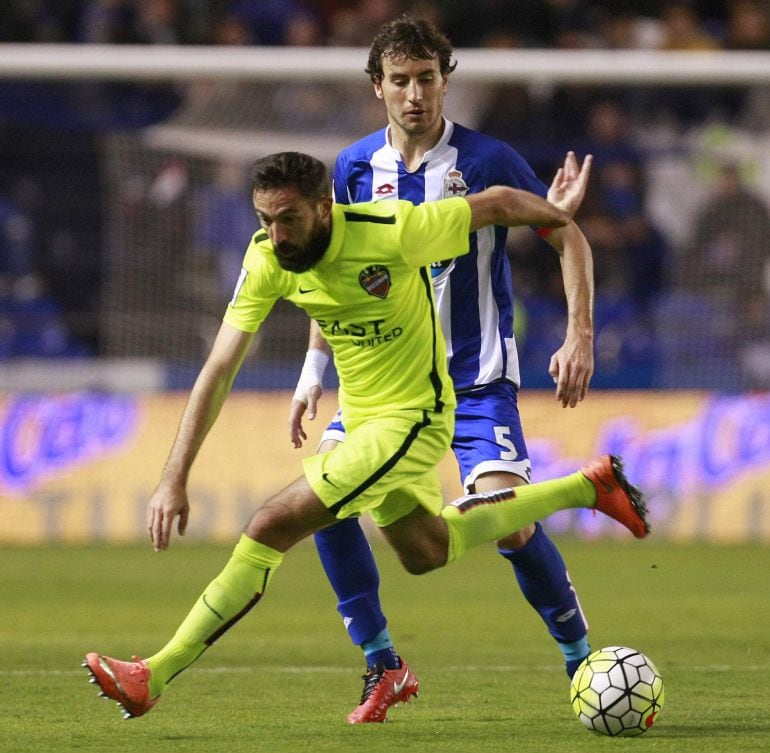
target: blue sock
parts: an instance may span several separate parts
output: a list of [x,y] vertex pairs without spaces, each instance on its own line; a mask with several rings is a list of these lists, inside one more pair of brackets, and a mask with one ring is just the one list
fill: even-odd
[[[370,547],[357,518],[347,518],[334,525],[316,533],[314,538],[321,562],[338,599],[338,608],[350,637],[354,644],[361,646],[376,639],[385,630],[387,621],[381,609],[378,592],[379,586],[379,573]],[[374,650],[388,647],[384,645]]]
[[367,667],[371,667],[377,664],[383,664],[386,669],[396,669],[401,666],[400,659],[394,648],[387,627],[371,640],[365,641],[361,646],[365,654]]
[[565,665],[568,676],[572,678],[578,668],[585,658],[589,655],[591,650],[586,637],[573,643],[565,644],[559,644],[565,658]]
[[526,545],[518,549],[500,550],[501,555],[512,563],[517,580],[526,599],[540,615],[561,650],[568,668],[577,661],[571,673],[590,651],[587,639],[587,625],[575,591],[569,579],[565,563],[558,550],[538,522],[535,533]]

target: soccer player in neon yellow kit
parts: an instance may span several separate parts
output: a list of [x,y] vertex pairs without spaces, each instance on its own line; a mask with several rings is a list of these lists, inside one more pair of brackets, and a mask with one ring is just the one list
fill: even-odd
[[144,715],[155,705],[169,682],[185,669],[258,602],[286,551],[299,541],[340,518],[369,511],[409,572],[423,573],[451,562],[472,546],[495,539],[567,506],[595,508],[620,521],[639,538],[648,532],[641,494],[625,480],[618,460],[605,455],[569,476],[519,489],[469,495],[444,508],[436,469],[452,438],[454,397],[426,264],[468,252],[468,231],[489,224],[562,227],[569,223],[584,195],[592,160],[588,156],[580,170],[572,152],[558,172],[545,200],[526,191],[496,186],[478,194],[415,205],[402,201],[343,206],[332,203],[325,166],[310,156],[291,152],[268,156],[254,164],[253,201],[263,229],[256,233],[247,251],[242,272],[216,340],[191,393],[166,465],[147,509],[147,525],[156,551],[168,548],[175,518],[184,534],[190,509],[186,488],[189,471],[226,398],[253,336],[279,296],[302,306],[320,324],[334,352],[341,383],[340,398],[347,420],[347,441],[333,451],[304,459],[304,474],[256,510],[223,570],[206,588],[169,642],[146,660],[121,661],[93,651],[84,662],[103,694],[122,705],[126,718]]
[[[337,155],[333,179],[335,200],[343,204],[380,200],[406,199],[416,204],[444,197],[477,193],[492,185],[506,185],[546,196],[547,189],[521,155],[508,144],[453,122],[443,115],[444,98],[455,67],[451,42],[430,21],[405,15],[382,25],[371,43],[366,69],[375,93],[384,104],[388,125],[356,141]],[[465,493],[490,491],[529,483],[531,466],[518,406],[520,378],[514,325],[515,297],[507,253],[508,229],[488,226],[471,233],[469,254],[432,264],[430,271],[457,401],[453,447]],[[419,680],[395,647],[379,597],[379,573],[369,544],[357,518],[347,518],[314,534],[319,557],[338,599],[337,608],[351,640],[362,649],[366,664],[360,701],[347,717],[350,723],[383,722],[389,706],[418,693]],[[536,523],[495,542],[527,601],[537,611],[562,654],[569,677],[590,652],[587,621],[560,552],[543,527]],[[575,221],[557,230],[534,228],[559,253],[567,315],[564,341],[552,357],[548,368],[555,384],[555,396],[563,407],[575,407],[586,395],[593,370],[593,269],[591,247]],[[302,415],[313,420],[330,351],[317,325],[312,323],[307,355],[290,411],[290,438],[297,448],[303,441]],[[328,451],[345,439],[345,414],[339,411],[324,433],[318,451]]]

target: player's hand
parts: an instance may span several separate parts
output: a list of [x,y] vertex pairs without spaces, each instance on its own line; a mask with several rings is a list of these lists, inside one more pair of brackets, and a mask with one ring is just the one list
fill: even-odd
[[579,167],[574,151],[568,151],[563,166],[559,168],[548,191],[547,198],[549,202],[566,212],[573,218],[583,199],[587,188],[593,158],[590,154],[585,157],[582,167]]
[[556,385],[556,399],[561,402],[562,407],[574,407],[585,398],[594,369],[593,348],[591,339],[568,338],[562,346],[550,359],[549,372]]
[[178,523],[177,528],[179,535],[184,535],[186,530],[189,516],[189,503],[187,493],[184,487],[167,484],[161,482],[153,494],[148,504],[146,512],[146,523],[153,546],[156,552],[166,550],[169,546],[174,520],[178,516]]
[[307,392],[304,396],[305,400],[300,399],[295,395],[291,402],[289,414],[289,430],[290,440],[295,448],[301,448],[307,436],[302,425],[302,419],[304,414],[309,420],[314,420],[317,414],[317,404],[323,392],[322,387],[319,383],[308,388]]

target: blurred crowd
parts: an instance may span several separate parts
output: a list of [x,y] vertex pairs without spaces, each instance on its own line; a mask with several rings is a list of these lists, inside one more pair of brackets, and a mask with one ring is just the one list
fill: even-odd
[[[595,176],[579,222],[592,244],[596,261],[597,384],[615,386],[770,387],[770,219],[766,176],[748,143],[768,151],[762,137],[770,127],[770,92],[765,88],[535,86],[491,86],[480,101],[474,127],[512,143],[546,180],[568,147],[595,156]],[[4,6],[0,42],[147,44],[368,46],[377,27],[404,11],[432,18],[458,48],[471,47],[504,48],[690,50],[770,50],[770,0],[162,0],[9,0]],[[0,179],[0,356],[100,353],[99,332],[94,320],[100,297],[100,243],[105,230],[94,138],[101,128],[134,128],[165,120],[181,106],[185,93],[166,85],[84,85],[66,96],[66,88],[5,82],[0,85],[0,135],[5,168]],[[522,304],[518,319],[523,371],[547,379],[542,366],[563,338],[564,308],[557,256],[544,252],[534,239],[513,234],[511,248],[515,285]],[[34,158],[17,156],[30,141],[43,145]],[[70,176],[73,159],[82,167],[75,182]],[[690,169],[673,174],[686,161]]]
[[706,50],[711,49],[767,49],[770,42],[767,3],[762,0],[170,0],[168,0],[6,0],[0,41],[168,44],[218,44],[368,46],[378,25],[404,11],[431,18],[448,33],[456,47],[603,48],[628,48]]

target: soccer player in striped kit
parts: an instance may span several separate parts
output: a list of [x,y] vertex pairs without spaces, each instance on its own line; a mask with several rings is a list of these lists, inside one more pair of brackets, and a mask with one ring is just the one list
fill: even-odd
[[[334,173],[335,201],[346,204],[379,199],[406,199],[414,203],[477,193],[492,185],[506,185],[546,196],[547,189],[520,154],[508,145],[448,120],[443,114],[443,102],[453,64],[451,42],[429,21],[404,16],[383,26],[372,43],[367,69],[377,97],[384,101],[389,125],[349,146],[338,156]],[[453,446],[466,492],[482,492],[529,483],[531,469],[516,402],[520,379],[513,325],[513,297],[511,271],[505,249],[508,228],[489,225],[470,234],[470,254],[431,265],[431,275],[458,403]],[[320,558],[339,600],[338,607],[352,641],[363,648],[367,665],[361,702],[347,718],[350,723],[384,722],[389,706],[418,694],[418,681],[394,648],[378,596],[379,579],[376,564],[357,518],[350,518],[315,535]],[[570,676],[589,652],[586,620],[560,553],[539,524],[533,524],[497,542],[500,554],[510,562],[525,597],[541,616],[560,649]],[[585,397],[593,371],[593,272],[590,246],[574,222],[553,232],[534,228],[560,255],[569,319],[564,343],[551,358],[549,370],[556,385],[556,399],[565,407],[574,407]],[[329,350],[317,326],[313,322],[307,356],[290,411],[290,435],[296,448],[303,443],[302,417],[314,418]],[[338,415],[324,434],[319,451],[327,451],[344,439],[344,416]]]

